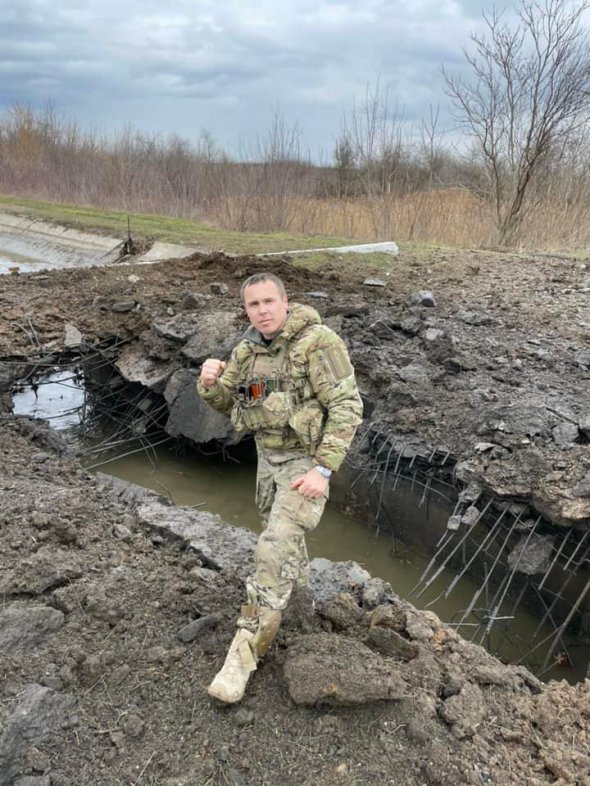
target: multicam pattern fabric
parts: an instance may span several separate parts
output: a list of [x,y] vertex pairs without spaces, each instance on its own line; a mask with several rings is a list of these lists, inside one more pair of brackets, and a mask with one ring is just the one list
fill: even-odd
[[[321,498],[305,497],[291,487],[293,480],[305,474],[313,465],[313,460],[299,451],[259,450],[256,497],[264,528],[259,538],[255,552],[256,573],[248,578],[246,583],[249,607],[265,606],[280,610],[285,609],[294,584],[307,585],[309,564],[304,535],[317,527],[326,503],[327,493]],[[239,620],[238,625],[255,631],[257,622],[245,613]]]
[[308,579],[308,559],[304,535],[316,527],[324,509],[327,497],[309,498],[290,488],[292,482],[318,463],[334,471],[340,467],[358,425],[362,419],[362,404],[345,344],[336,333],[322,324],[318,313],[310,307],[293,304],[282,332],[268,346],[256,329],[250,328],[233,352],[221,378],[209,390],[197,385],[199,395],[214,408],[230,416],[237,431],[254,431],[258,451],[257,502],[264,527],[255,551],[256,571],[247,581],[248,602],[237,624],[255,633],[258,629],[258,613],[265,608],[281,610],[286,606],[295,583],[305,585]]
[[197,384],[198,395],[217,410],[230,415],[236,431],[254,431],[258,447],[264,449],[302,449],[319,463],[334,471],[340,467],[356,429],[362,419],[362,404],[345,344],[335,332],[321,323],[318,313],[310,307],[292,304],[284,330],[267,346],[257,329],[250,327],[234,351],[221,378],[208,390]]

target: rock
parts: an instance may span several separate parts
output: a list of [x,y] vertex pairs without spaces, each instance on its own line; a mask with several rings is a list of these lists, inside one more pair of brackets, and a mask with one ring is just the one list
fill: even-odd
[[303,293],[308,297],[316,299],[329,299],[329,295],[327,292],[321,291],[311,291]]
[[210,285],[210,290],[212,294],[221,295],[225,295],[229,294],[229,286],[222,282],[212,282]]
[[405,639],[398,633],[390,628],[383,627],[374,625],[370,628],[368,637],[369,643],[376,651],[385,656],[390,656],[395,657],[408,662],[419,655],[419,646]]
[[182,313],[163,321],[157,320],[152,324],[153,329],[158,335],[171,340],[184,343],[197,332],[202,321],[201,315],[193,313]]
[[584,350],[577,353],[574,357],[574,364],[582,368],[590,369],[590,351]]
[[449,517],[446,524],[446,528],[452,531],[456,531],[459,529],[461,522],[461,516],[455,515]]
[[351,705],[383,700],[402,699],[405,694],[404,683],[390,661],[381,657],[359,642],[342,636],[329,634],[311,634],[300,637],[289,649],[284,668],[285,677],[291,699],[297,704],[313,705],[319,703],[338,705]]
[[499,406],[490,410],[488,415],[484,415],[485,421],[478,429],[478,433],[488,433],[496,431],[531,437],[538,435],[549,435],[549,414],[545,406],[534,404],[523,403]]
[[418,317],[410,317],[403,320],[400,324],[401,329],[403,333],[414,336],[418,334],[423,327],[423,321]]
[[350,593],[340,593],[323,604],[319,610],[320,616],[330,621],[336,630],[343,630],[358,624],[364,620],[364,613]]
[[422,340],[425,346],[425,350],[430,361],[434,363],[443,363],[453,357],[456,351],[455,342],[454,338],[445,331],[435,328],[428,328],[422,335]]
[[185,310],[196,309],[201,307],[207,303],[211,299],[211,295],[187,291],[182,296],[180,302],[180,307]]
[[369,623],[371,627],[377,626],[389,628],[398,631],[405,631],[407,621],[406,614],[402,608],[395,604],[383,604],[374,609],[369,616]]
[[177,633],[177,638],[185,643],[189,643],[193,641],[197,638],[204,632],[216,626],[221,622],[222,618],[221,614],[212,614],[210,615],[204,616],[192,621],[180,629]]
[[52,782],[49,774],[39,776],[26,776],[17,779],[13,781],[13,786],[51,786]]
[[436,302],[434,296],[432,292],[428,290],[419,290],[410,297],[409,301],[409,305],[419,305],[429,307],[436,307]]
[[322,602],[342,592],[350,592],[357,588],[363,588],[371,578],[370,574],[354,561],[340,562],[333,562],[324,558],[314,558],[310,564],[310,576],[309,585],[317,602]]
[[83,341],[83,337],[81,332],[73,325],[66,323],[65,327],[64,348],[67,349],[73,349],[77,348],[81,345]]
[[433,612],[427,611],[418,611],[410,608],[406,613],[406,631],[411,638],[420,641],[426,641],[432,639],[436,631],[442,629],[442,624],[439,618]]
[[470,527],[475,524],[478,520],[480,516],[480,512],[478,508],[472,505],[465,510],[465,511],[461,517],[461,523],[468,527]]
[[532,575],[545,573],[549,568],[553,551],[553,547],[554,537],[540,536],[534,534],[531,536],[527,535],[523,535],[516,546],[508,556],[507,560],[509,567],[527,575]]
[[140,345],[134,345],[123,350],[115,365],[125,380],[132,382],[137,382],[158,393],[163,391],[167,379],[172,375],[174,368],[170,363],[153,360],[146,356],[144,347]]
[[363,608],[374,608],[389,601],[390,602],[398,600],[398,596],[394,593],[390,584],[379,577],[373,577],[367,581],[363,588],[362,598]]
[[396,371],[398,376],[407,383],[426,384],[430,384],[435,377],[434,369],[433,371],[427,366],[418,362],[414,362]]
[[499,320],[488,314],[481,314],[467,310],[462,310],[457,313],[456,318],[464,323],[475,326],[494,325],[498,325]]
[[473,736],[486,715],[483,695],[479,687],[471,683],[466,683],[457,694],[451,696],[443,702],[439,709],[439,715],[450,725],[455,736],[460,739]]
[[574,443],[578,436],[578,428],[575,424],[567,423],[562,423],[552,429],[552,437],[555,443],[561,447],[564,447],[573,443]]
[[375,287],[385,287],[386,283],[384,280],[376,278],[368,278],[363,281],[364,286]]
[[578,423],[579,429],[586,437],[590,438],[590,414],[586,414],[580,418]]
[[581,481],[574,487],[573,492],[575,496],[580,497],[590,497],[590,470]]
[[8,572],[6,577],[0,584],[0,589],[10,594],[40,595],[49,590],[61,586],[82,576],[80,556],[67,550],[62,550],[47,546],[43,546],[36,552],[22,563],[18,569]]
[[12,654],[28,650],[36,646],[61,628],[65,622],[64,614],[56,609],[48,606],[29,606],[13,605],[0,612],[0,652],[7,654]]
[[125,313],[133,310],[136,305],[136,301],[129,299],[130,300],[121,301],[113,303],[110,307],[110,310],[116,313]]
[[127,281],[132,284],[136,284],[137,283],[141,280],[140,277],[135,274],[132,274],[127,277]]
[[240,440],[240,436],[235,432],[229,419],[206,404],[196,393],[196,374],[186,369],[180,369],[173,374],[164,391],[164,395],[169,406],[169,415],[165,428],[166,432],[172,436],[177,437],[181,436],[186,437],[198,444],[208,442],[212,440],[220,440],[227,444],[235,444]]
[[120,523],[116,523],[113,528],[113,533],[116,538],[124,542],[128,542],[132,540],[133,534],[129,528],[124,525]]
[[36,684],[30,684],[17,695],[14,705],[5,720],[0,738],[0,786],[11,786],[14,777],[21,768],[21,761],[29,748],[42,742],[51,734],[55,734],[60,732],[73,705],[71,697],[57,693],[50,689]]
[[[238,328],[238,313],[234,311],[215,311],[215,312],[184,315],[176,318],[172,327],[170,321],[165,324],[168,331],[173,330],[179,338],[181,334],[187,342],[182,350],[182,354],[194,364],[199,366],[207,357],[227,358],[242,336]],[[184,322],[179,318],[184,317]],[[190,315],[190,321],[186,320]]]

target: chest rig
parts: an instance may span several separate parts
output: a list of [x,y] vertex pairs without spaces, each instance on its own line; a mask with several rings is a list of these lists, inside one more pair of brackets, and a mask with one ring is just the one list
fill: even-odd
[[276,440],[287,443],[298,436],[296,426],[305,411],[313,410],[315,419],[321,423],[323,412],[310,383],[307,365],[303,359],[297,359],[292,343],[280,339],[279,347],[267,347],[252,343],[250,355],[243,364],[241,378],[236,391],[236,402],[231,413],[231,419],[236,431],[273,432]]

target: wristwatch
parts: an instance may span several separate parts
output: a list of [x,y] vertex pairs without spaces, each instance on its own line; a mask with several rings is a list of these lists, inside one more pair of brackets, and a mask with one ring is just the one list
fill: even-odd
[[332,471],[326,467],[325,467],[321,465],[315,465],[314,468],[316,470],[324,477],[327,479],[331,478]]

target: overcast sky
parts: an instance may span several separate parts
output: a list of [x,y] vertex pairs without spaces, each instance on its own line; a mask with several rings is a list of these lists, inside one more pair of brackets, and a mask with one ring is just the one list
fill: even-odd
[[367,84],[379,83],[389,91],[389,102],[411,122],[427,115],[429,104],[440,104],[442,122],[450,124],[440,71],[441,64],[455,71],[463,67],[462,47],[468,46],[470,33],[482,28],[482,10],[492,4],[473,0],[123,0],[0,0],[0,109],[19,102],[41,107],[51,100],[58,110],[84,127],[108,133],[128,124],[145,132],[176,133],[193,140],[206,128],[220,144],[236,152],[240,144],[250,145],[267,130],[273,112],[278,106],[288,124],[299,123],[303,145],[316,157],[330,158],[344,113],[363,100]]

